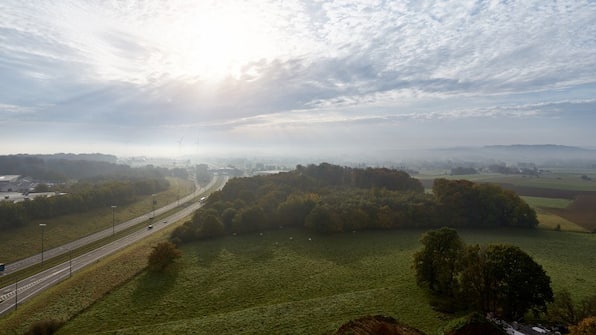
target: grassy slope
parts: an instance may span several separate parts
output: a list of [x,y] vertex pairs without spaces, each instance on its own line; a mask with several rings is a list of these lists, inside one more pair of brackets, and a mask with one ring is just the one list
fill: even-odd
[[[322,237],[316,235],[310,242],[304,233],[291,230],[281,230],[260,235],[232,237],[185,246],[183,259],[177,270],[164,275],[142,274],[67,324],[59,334],[97,333],[132,334],[321,334],[334,329],[347,320],[367,314],[387,314],[433,335],[455,317],[434,312],[428,305],[423,293],[415,284],[411,263],[412,255],[420,246],[418,242],[420,231],[369,232]],[[464,231],[461,236],[469,243],[510,243],[519,245],[538,261],[552,278],[554,289],[568,288],[579,298],[593,293],[596,282],[595,257],[592,252],[596,241],[596,235],[516,230],[512,231]]]
[[[38,223],[46,223],[44,238],[44,248],[49,249],[66,243],[112,226],[112,208],[104,208],[82,213],[62,216],[48,220],[37,220],[22,228],[4,231],[0,235],[0,262],[8,263],[39,253],[41,249],[41,233]],[[173,178],[168,178],[171,187],[166,191],[157,194],[156,198],[159,206],[175,201],[178,196],[182,197],[194,191],[194,184],[190,181]],[[151,196],[141,197],[134,203],[116,208],[115,215],[116,223],[128,220],[146,213],[151,210]]]

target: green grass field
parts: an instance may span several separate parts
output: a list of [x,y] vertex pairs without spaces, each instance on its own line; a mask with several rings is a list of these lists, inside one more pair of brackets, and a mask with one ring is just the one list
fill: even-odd
[[[420,248],[419,239],[421,231],[360,232],[327,236],[310,235],[294,230],[283,229],[258,235],[231,237],[184,246],[184,257],[173,270],[160,276],[143,272],[151,244],[166,237],[153,238],[76,275],[5,317],[0,318],[0,334],[22,334],[33,321],[51,319],[70,320],[59,334],[103,333],[116,334],[328,334],[350,319],[369,314],[387,314],[430,334],[440,334],[442,329],[458,316],[439,313],[431,309],[423,292],[415,285],[411,262],[413,253]],[[590,220],[591,212],[585,212],[594,198],[584,197],[578,202],[567,198],[523,197],[537,211],[540,222],[539,230],[479,230],[459,231],[467,243],[508,243],[518,245],[542,265],[551,277],[554,291],[567,288],[577,300],[593,293],[596,286],[596,257],[593,252],[596,243],[596,235],[552,231],[558,224],[563,231],[587,231],[575,220]],[[518,176],[486,175],[471,179],[476,181],[528,183],[532,187],[554,187],[558,189],[594,191],[595,182],[587,189],[578,175],[557,171],[558,176],[539,181]],[[52,227],[63,227],[54,234],[74,234],[69,230],[83,220],[87,228],[111,226],[111,210],[54,223]],[[0,236],[0,255],[15,248],[37,248],[39,231],[36,223],[31,230],[29,244],[21,241],[5,250],[5,236]],[[169,190],[165,199],[158,198],[159,203],[175,200],[176,192]],[[140,213],[147,210],[147,200],[139,203]],[[134,216],[135,209],[131,209],[129,215]]]
[[[41,232],[38,223],[45,223],[44,242],[44,248],[49,249],[102,230],[112,226],[112,208],[104,208],[82,213],[63,216],[47,220],[37,220],[21,228],[4,231],[0,235],[0,262],[9,263],[39,253],[41,249]],[[182,197],[194,191],[194,184],[190,181],[170,177],[170,189],[155,195],[159,205],[163,205],[175,201],[178,196]],[[136,202],[115,209],[115,215],[116,223],[128,220],[146,213],[151,210],[151,196],[140,197]]]
[[558,208],[563,209],[568,207],[572,202],[572,201],[568,199],[552,198],[537,197],[527,196],[520,196],[525,201],[531,206],[537,208]]
[[[299,231],[283,229],[258,235],[231,237],[184,246],[183,257],[172,271],[161,275],[143,273],[106,297],[68,323],[58,334],[104,333],[121,334],[326,334],[350,319],[369,314],[386,314],[431,334],[436,334],[456,316],[442,314],[432,310],[422,291],[415,284],[411,262],[413,253],[420,248],[419,239],[421,231],[360,232],[326,236],[311,236]],[[554,291],[567,287],[577,299],[593,293],[596,286],[596,256],[593,252],[596,241],[596,235],[535,230],[461,231],[462,238],[468,243],[507,243],[519,245],[540,263],[551,277]]]

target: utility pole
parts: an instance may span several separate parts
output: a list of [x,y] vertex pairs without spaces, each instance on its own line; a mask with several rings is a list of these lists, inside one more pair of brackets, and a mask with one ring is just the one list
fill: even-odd
[[117,206],[113,205],[111,206],[112,210],[112,219],[113,219],[112,221],[113,235],[115,235],[115,208],[117,208]]
[[44,257],[44,232],[46,225],[45,223],[40,223],[39,225],[41,228],[41,264],[43,267]]
[[73,277],[72,276],[72,250],[69,250],[69,278]]
[[19,278],[15,279],[15,310],[17,309],[18,301],[18,279]]

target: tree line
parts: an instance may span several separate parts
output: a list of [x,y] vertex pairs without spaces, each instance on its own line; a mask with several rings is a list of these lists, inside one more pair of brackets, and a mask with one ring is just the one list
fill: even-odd
[[322,233],[330,233],[366,229],[384,229],[418,227],[440,227],[446,225],[457,227],[491,227],[500,226],[533,227],[537,225],[536,213],[518,196],[495,185],[480,184],[459,180],[436,179],[432,193],[426,193],[420,181],[402,171],[380,168],[359,169],[323,163],[319,165],[298,166],[295,170],[274,175],[231,179],[222,190],[212,194],[202,208],[195,212],[192,219],[172,232],[172,240],[179,242],[191,241],[231,233],[243,233],[282,226],[296,226]]
[[81,181],[71,185],[62,185],[58,191],[64,194],[47,197],[41,196],[33,199],[15,203],[6,201],[0,202],[0,230],[17,228],[23,226],[36,219],[46,219],[68,214],[79,213],[98,208],[107,207],[114,205],[122,205],[133,201],[139,196],[161,192],[169,187],[169,183],[165,178],[136,178],[119,180],[113,179],[98,179]]
[[166,168],[162,168],[149,165],[142,167],[137,167],[133,168],[124,164],[116,164],[116,156],[97,154],[82,154],[78,155],[70,154],[40,155],[22,155],[10,155],[0,156],[0,175],[16,175],[27,176],[39,181],[58,182],[65,182],[71,180],[87,179],[102,176],[117,176],[122,178],[143,177],[159,177],[165,175],[171,175],[186,174],[185,169],[175,169],[170,171]]

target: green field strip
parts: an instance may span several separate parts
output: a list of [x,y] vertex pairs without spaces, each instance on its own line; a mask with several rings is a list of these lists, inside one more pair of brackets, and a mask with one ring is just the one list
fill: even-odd
[[558,198],[532,197],[534,196],[521,196],[521,198],[527,202],[530,206],[534,207],[547,209],[550,208],[557,208],[561,209],[566,208],[574,201],[568,199]]

